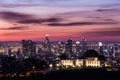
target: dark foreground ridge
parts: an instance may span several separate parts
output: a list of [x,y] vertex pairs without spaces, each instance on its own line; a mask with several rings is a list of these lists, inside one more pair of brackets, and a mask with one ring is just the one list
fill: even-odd
[[40,73],[32,74],[30,75],[32,76],[26,77],[2,77],[0,80],[7,80],[5,79],[10,80],[119,80],[120,76],[118,75],[120,75],[120,71],[107,71],[104,69],[82,69],[80,70],[77,69],[73,70],[67,70],[53,71],[49,72],[45,74]]

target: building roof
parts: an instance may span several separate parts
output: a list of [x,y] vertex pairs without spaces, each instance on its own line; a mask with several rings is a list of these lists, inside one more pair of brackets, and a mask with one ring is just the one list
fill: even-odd
[[104,55],[99,55],[99,53],[97,51],[93,50],[90,50],[86,51],[83,55],[84,58],[95,57],[96,59],[96,57],[100,60],[106,61],[104,60],[106,60]]
[[97,51],[93,50],[89,50],[87,51],[83,54],[84,59],[85,58],[90,57],[99,57],[99,55]]

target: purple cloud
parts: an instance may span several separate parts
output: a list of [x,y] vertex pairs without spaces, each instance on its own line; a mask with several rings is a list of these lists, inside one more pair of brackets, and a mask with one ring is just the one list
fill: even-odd
[[69,22],[71,23],[67,22],[69,23],[51,23],[47,25],[52,26],[78,26],[91,25],[103,25],[114,24],[118,24],[118,22]]
[[109,28],[99,29],[88,32],[85,33],[89,36],[111,36],[115,37],[116,36],[120,36],[119,33],[120,35],[120,28],[118,27],[112,27],[114,28]]
[[19,21],[18,22],[18,23],[25,24],[37,24],[49,22],[59,22],[61,20],[58,18],[53,18],[43,19],[39,18],[41,19],[37,19],[33,18],[34,19],[27,19]]
[[10,20],[14,21],[27,19],[31,18],[31,15],[18,13],[16,12],[0,12],[0,18],[6,20]]
[[4,20],[12,22],[10,21],[12,21],[16,23],[27,24],[39,24],[47,22],[58,22],[62,19],[58,18],[37,18],[33,15],[26,14],[22,13],[12,12],[0,12],[0,18]]
[[0,30],[27,30],[28,28],[28,26],[18,26],[16,27],[3,28],[0,28]]
[[117,8],[113,9],[101,9],[95,10],[101,12],[112,11],[120,11],[120,9],[115,9]]

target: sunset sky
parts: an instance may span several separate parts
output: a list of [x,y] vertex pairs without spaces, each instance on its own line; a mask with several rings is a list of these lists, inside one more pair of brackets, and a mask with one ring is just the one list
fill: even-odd
[[81,38],[85,36],[89,41],[119,41],[120,39],[120,0],[0,0],[0,41],[19,41],[23,39],[31,39],[33,40],[40,41],[44,40],[46,34],[49,34],[52,41],[64,41],[68,39],[68,38],[72,38],[75,42],[77,40],[81,40]]

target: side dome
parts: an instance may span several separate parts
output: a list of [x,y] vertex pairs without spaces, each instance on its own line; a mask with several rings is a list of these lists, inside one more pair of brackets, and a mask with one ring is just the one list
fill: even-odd
[[99,59],[99,53],[97,51],[93,50],[90,50],[86,51],[83,55],[84,58],[91,57],[98,57]]

